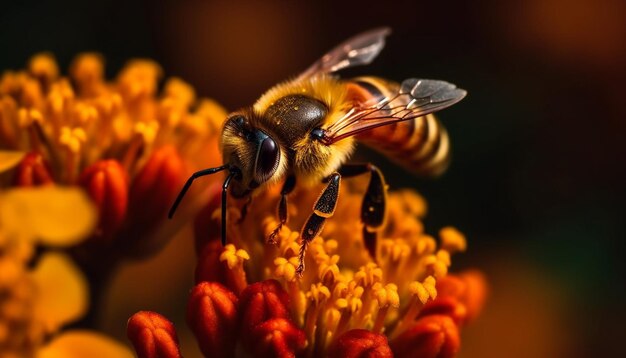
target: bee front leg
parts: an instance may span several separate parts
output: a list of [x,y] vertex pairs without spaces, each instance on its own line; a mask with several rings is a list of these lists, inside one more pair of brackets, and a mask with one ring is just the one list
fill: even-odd
[[279,224],[272,232],[269,236],[267,242],[270,244],[277,244],[276,237],[279,233],[282,227],[286,222],[288,218],[287,201],[287,195],[292,192],[295,187],[296,180],[295,176],[291,175],[286,180],[281,190],[281,198],[278,207],[278,212]]
[[304,268],[304,261],[306,250],[308,245],[322,230],[326,219],[331,217],[334,213],[338,199],[341,176],[339,173],[333,173],[327,180],[327,184],[324,190],[319,197],[314,205],[313,212],[309,217],[303,227],[300,235],[301,239],[301,245],[299,255],[299,264],[296,270],[297,275],[302,275]]
[[383,226],[385,217],[386,199],[386,186],[383,175],[377,167],[369,163],[364,164],[359,164],[345,165],[338,171],[345,177],[349,177],[370,173],[370,180],[362,203],[361,212],[361,218],[364,224],[363,229],[363,235],[364,243],[371,257],[376,259],[377,233],[378,229]]

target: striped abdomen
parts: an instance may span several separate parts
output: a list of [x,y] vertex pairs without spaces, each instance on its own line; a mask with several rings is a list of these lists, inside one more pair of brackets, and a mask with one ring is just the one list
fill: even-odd
[[[386,125],[366,131],[358,135],[357,139],[361,142],[380,152],[396,163],[408,170],[420,176],[436,176],[444,172],[450,161],[450,148],[448,135],[444,127],[432,114]],[[359,77],[348,82],[349,91],[356,101],[361,101],[366,104],[376,102],[386,97],[393,97],[399,90],[399,84],[374,77]]]

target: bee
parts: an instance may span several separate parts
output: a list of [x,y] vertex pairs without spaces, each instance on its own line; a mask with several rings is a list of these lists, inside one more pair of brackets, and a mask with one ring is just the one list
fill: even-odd
[[252,194],[276,183],[283,182],[278,211],[279,224],[269,237],[267,242],[274,243],[281,228],[287,221],[287,197],[296,185],[310,186],[326,183],[301,231],[298,273],[302,275],[307,245],[322,231],[325,221],[333,215],[338,198],[341,178],[369,174],[369,184],[363,199],[361,211],[364,243],[370,254],[375,258],[377,230],[383,226],[385,216],[386,186],[382,173],[372,164],[346,164],[354,150],[356,141],[362,142],[380,151],[407,169],[421,175],[436,175],[444,171],[449,161],[449,140],[444,128],[432,114],[456,103],[465,97],[467,92],[445,81],[411,78],[398,83],[374,77],[340,79],[335,74],[338,70],[371,63],[384,47],[385,39],[390,33],[390,28],[377,28],[358,35],[342,43],[327,53],[296,78],[277,85],[266,92],[253,105],[231,113],[223,126],[221,146],[224,166],[197,171],[188,179],[172,206],[168,216],[172,217],[185,194],[196,178],[222,171],[229,171],[222,187],[222,245],[226,239],[226,210],[228,193],[237,198],[251,198]]

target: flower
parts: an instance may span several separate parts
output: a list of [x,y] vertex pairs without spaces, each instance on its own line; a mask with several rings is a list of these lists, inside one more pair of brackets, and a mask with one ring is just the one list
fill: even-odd
[[[162,71],[157,63],[147,60],[132,60],[122,69],[114,81],[108,82],[104,79],[104,60],[99,54],[87,53],[77,56],[71,64],[69,77],[62,77],[52,54],[43,53],[32,57],[26,70],[5,72],[0,79],[0,149],[5,154],[0,159],[7,168],[17,165],[13,172],[15,186],[43,185],[53,183],[60,185],[79,185],[86,190],[99,209],[99,225],[87,244],[74,256],[81,263],[103,257],[102,250],[121,251],[128,257],[145,256],[160,249],[178,228],[206,202],[203,195],[191,195],[175,221],[162,220],[182,183],[190,173],[209,163],[221,161],[217,147],[222,122],[226,116],[225,110],[211,100],[197,100],[193,88],[178,78],[168,79],[159,92],[159,81]],[[205,153],[215,153],[208,161]]]
[[[61,357],[70,354],[83,355],[96,352],[109,352],[121,357],[131,355],[127,349],[100,334],[81,330],[67,331],[48,342],[49,337],[57,335],[64,326],[81,318],[87,310],[89,302],[86,278],[68,255],[57,251],[35,250],[35,246],[58,249],[73,245],[89,234],[96,223],[96,211],[85,194],[77,188],[44,187],[36,188],[15,189],[0,193],[0,293],[0,354],[4,357],[26,357],[35,355],[43,357]],[[82,338],[75,340],[76,335]]]
[[81,356],[131,356],[128,349],[94,331],[79,329],[65,330],[69,323],[80,328],[95,328],[95,318],[109,278],[123,259],[147,257],[157,252],[207,202],[201,186],[195,186],[187,197],[175,220],[166,220],[166,213],[184,180],[201,166],[222,161],[217,150],[221,125],[226,116],[224,109],[211,100],[198,100],[191,86],[176,77],[161,83],[161,66],[150,60],[132,60],[122,69],[114,80],[105,80],[103,59],[99,54],[87,53],[77,56],[71,64],[68,76],[63,76],[51,54],[43,53],[33,57],[25,70],[4,72],[0,78],[0,171],[5,179],[0,184],[0,349],[0,355],[29,356],[35,354],[47,357],[66,356],[71,353]]
[[[197,219],[195,231],[198,260],[196,283],[188,308],[188,323],[193,327],[232,327],[234,321],[239,322],[236,329],[213,330],[193,328],[205,356],[229,356],[246,351],[251,354],[263,352],[269,356],[336,356],[361,357],[373,355],[384,357],[453,357],[460,349],[459,330],[478,314],[486,296],[486,281],[478,271],[450,275],[451,256],[466,249],[466,238],[455,228],[447,227],[440,230],[438,239],[425,233],[421,218],[426,214],[426,202],[412,190],[389,192],[386,224],[378,233],[376,257],[371,257],[361,238],[362,226],[359,216],[359,208],[366,182],[358,179],[344,181],[334,216],[328,220],[322,234],[311,242],[306,253],[306,269],[301,277],[296,274],[300,244],[298,231],[309,215],[319,191],[299,188],[289,195],[289,221],[281,230],[274,245],[266,241],[270,234],[279,224],[275,211],[280,196],[278,187],[273,187],[254,197],[247,207],[247,214],[244,218],[242,212],[245,201],[235,203],[227,208],[227,236],[230,243],[223,248],[220,243],[219,201],[212,199]],[[209,342],[230,342],[218,349]],[[203,291],[206,299],[197,298],[198,289]]]

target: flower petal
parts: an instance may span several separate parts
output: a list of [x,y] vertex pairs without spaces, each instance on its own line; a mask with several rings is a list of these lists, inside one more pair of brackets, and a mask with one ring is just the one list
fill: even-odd
[[245,346],[254,355],[268,357],[294,357],[306,347],[306,337],[304,332],[296,326],[289,319],[283,318],[273,318],[255,326],[251,333],[252,346]]
[[329,357],[359,358],[362,357],[377,357],[381,358],[394,356],[388,344],[387,339],[384,335],[361,329],[354,329],[345,333],[335,341],[329,350]]
[[19,189],[11,190],[2,195],[0,202],[0,221],[5,232],[19,234],[23,237],[29,237],[37,239],[43,244],[57,246],[68,246],[78,243],[90,233],[95,224],[96,218],[95,209],[86,195],[80,190],[75,188],[45,187],[46,188]]
[[120,343],[112,339],[101,334],[85,330],[73,330],[64,333],[54,339],[42,349],[37,352],[36,358],[80,358],[84,357],[97,358],[107,358],[111,357],[122,358],[131,358],[134,356],[128,348]]
[[153,152],[146,163],[134,178],[129,193],[129,221],[133,223],[127,244],[135,256],[144,256],[157,251],[165,245],[172,236],[148,235],[161,223],[184,181],[184,163],[175,147],[168,145]]
[[119,229],[126,215],[128,202],[128,195],[127,174],[120,163],[112,159],[99,161],[88,167],[82,172],[78,183],[86,190],[99,210],[100,221],[98,227],[102,237],[107,239]]
[[273,318],[290,318],[289,308],[289,296],[278,281],[274,280],[266,280],[264,281],[255,283],[248,286],[242,293],[240,297],[240,307],[241,311],[240,316],[242,321],[241,326],[241,333],[245,342],[249,338],[252,330],[259,324]]
[[32,151],[27,154],[23,158],[15,171],[13,182],[14,186],[25,187],[40,186],[54,183],[49,165],[48,164],[41,154],[35,151]]
[[25,152],[17,151],[10,151],[0,150],[0,173],[8,170],[12,168],[18,164],[26,154]]
[[37,290],[37,298],[33,308],[36,319],[42,323],[46,329],[51,332],[68,323],[81,317],[86,312],[88,304],[88,284],[80,271],[65,254],[53,253],[46,253],[40,260],[31,275]]
[[460,346],[460,340],[458,328],[451,318],[445,315],[430,315],[417,320],[413,327],[404,332],[391,341],[391,347],[396,357],[409,357],[442,358],[455,357],[459,350]]
[[194,333],[196,337],[201,350],[207,357],[212,356],[223,357],[232,356],[234,352],[236,340],[236,332],[238,308],[238,300],[235,294],[220,284],[215,282],[202,282],[195,286],[191,293],[187,307],[187,323]]

